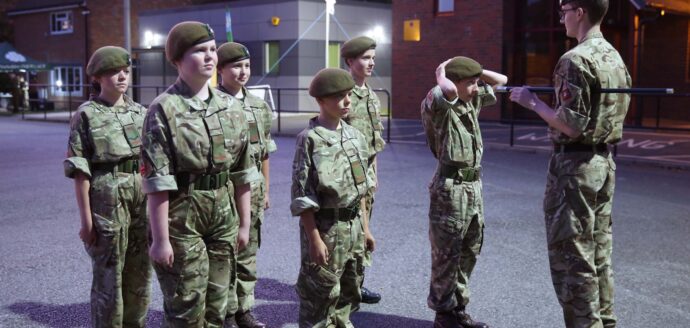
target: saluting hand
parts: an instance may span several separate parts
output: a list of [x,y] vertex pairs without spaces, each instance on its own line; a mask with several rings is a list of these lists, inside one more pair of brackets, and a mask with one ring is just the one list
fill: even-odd
[[317,238],[314,240],[310,241],[309,246],[310,258],[312,262],[316,264],[321,266],[325,266],[328,261],[329,253],[327,248],[325,244],[321,238]]
[[172,267],[174,260],[174,254],[169,240],[165,240],[161,242],[154,241],[151,245],[149,249],[149,257],[156,263],[170,267]]

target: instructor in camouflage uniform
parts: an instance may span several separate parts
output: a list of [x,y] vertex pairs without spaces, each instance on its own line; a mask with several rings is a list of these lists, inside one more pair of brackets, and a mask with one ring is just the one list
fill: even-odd
[[261,174],[262,179],[255,181],[251,183],[251,220],[249,242],[246,248],[237,254],[237,276],[235,289],[229,290],[228,309],[227,317],[231,317],[228,324],[232,325],[232,318],[240,328],[261,328],[266,326],[251,314],[254,303],[254,291],[257,280],[256,265],[256,255],[261,242],[261,227],[264,216],[264,210],[270,206],[269,193],[269,154],[277,150],[276,143],[271,139],[272,110],[264,100],[250,93],[245,87],[251,76],[250,57],[248,49],[240,43],[231,42],[224,44],[218,48],[218,67],[223,83],[217,88],[229,95],[242,104],[244,114],[248,124],[251,155],[254,163]]
[[87,66],[87,74],[93,78],[93,86],[99,94],[80,106],[72,119],[67,154],[68,158],[64,161],[65,175],[75,180],[75,189],[81,220],[81,228],[79,235],[92,259],[93,277],[91,292],[91,321],[93,327],[144,327],[150,298],[151,267],[147,253],[147,233],[146,196],[141,192],[142,176],[138,173],[141,142],[140,133],[147,110],[124,95],[128,88],[131,62],[128,52],[120,47],[106,46],[95,51]]
[[434,328],[471,327],[489,327],[484,323],[473,321],[465,311],[470,295],[468,283],[482,246],[484,225],[481,175],[481,162],[483,147],[478,118],[480,108],[497,103],[492,87],[504,85],[508,80],[505,76],[482,68],[479,63],[469,57],[455,57],[444,62],[436,69],[437,86],[431,89],[421,106],[421,115],[429,146],[439,164],[429,186],[430,198],[429,218],[430,222],[429,235],[432,253],[432,270],[428,306],[436,312]]
[[[383,128],[380,111],[380,101],[376,94],[366,82],[368,78],[372,75],[375,63],[375,53],[376,41],[364,35],[350,40],[344,43],[341,49],[341,57],[345,60],[355,84],[350,97],[351,101],[350,113],[342,119],[357,129],[365,136],[369,150],[368,167],[375,180],[372,186],[364,197],[365,205],[362,209],[363,213],[370,221],[373,208],[374,194],[378,186],[376,176],[377,171],[376,154],[384,150],[385,142],[382,136]],[[363,287],[361,289],[362,298],[361,302],[370,304],[379,303],[381,295]],[[371,266],[371,254],[366,251],[365,266]]]
[[213,32],[207,24],[196,22],[183,22],[174,26],[169,33],[166,44],[166,58],[177,67],[179,74],[178,80],[152,102],[145,120],[142,156],[143,162],[143,190],[148,194],[152,239],[149,253],[153,261],[164,298],[165,327],[222,327],[225,318],[229,287],[234,284],[235,253],[247,245],[249,238],[250,208],[250,183],[259,177],[251,158],[247,127],[239,102],[208,86],[208,81],[216,71],[217,57]]
[[544,205],[548,249],[552,280],[568,328],[585,327],[616,327],[616,318],[613,311],[613,272],[611,266],[612,241],[611,218],[612,201],[615,183],[615,166],[609,146],[621,140],[623,121],[628,109],[630,96],[626,94],[610,94],[598,92],[603,88],[630,88],[631,80],[625,65],[618,52],[603,37],[599,27],[608,9],[608,0],[563,0],[560,4],[560,16],[569,37],[577,38],[579,44],[561,57],[554,71],[556,106],[552,109],[524,87],[513,89],[510,99],[534,111],[549,124],[549,129],[554,148],[549,165]]
[[341,69],[329,68],[319,71],[310,84],[309,94],[315,98],[320,108],[320,115],[310,120],[309,126],[297,136],[292,176],[292,194],[291,213],[300,217],[301,267],[296,287],[300,300],[299,328],[315,327],[342,328],[353,327],[349,317],[353,306],[360,302],[360,289],[365,250],[374,251],[375,241],[369,230],[367,216],[361,213],[365,195],[371,187],[373,178],[367,175],[367,160],[369,156],[366,138],[357,130],[341,119],[348,114],[350,107],[350,93],[355,84],[348,72]]

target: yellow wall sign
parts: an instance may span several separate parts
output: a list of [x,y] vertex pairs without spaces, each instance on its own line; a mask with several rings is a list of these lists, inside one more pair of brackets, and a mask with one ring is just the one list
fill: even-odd
[[420,23],[420,19],[413,19],[409,20],[404,20],[404,41],[421,41]]

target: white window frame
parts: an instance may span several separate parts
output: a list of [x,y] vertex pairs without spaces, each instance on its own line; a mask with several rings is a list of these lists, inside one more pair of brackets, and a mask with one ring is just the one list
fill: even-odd
[[[64,96],[81,97],[83,94],[82,71],[82,67],[78,66],[55,66],[50,72],[51,95],[56,96]],[[68,87],[70,81],[69,74],[72,74],[72,81],[78,80],[80,83],[71,83],[76,86]],[[62,82],[63,86],[61,87],[56,86],[58,80]],[[68,88],[73,88],[70,92]]]
[[[50,31],[51,35],[55,35],[68,34],[73,33],[74,23],[73,16],[71,11],[61,11],[59,12],[51,12],[50,17]],[[64,22],[68,22],[69,25],[69,29],[56,29],[56,23],[58,27],[64,24]]]

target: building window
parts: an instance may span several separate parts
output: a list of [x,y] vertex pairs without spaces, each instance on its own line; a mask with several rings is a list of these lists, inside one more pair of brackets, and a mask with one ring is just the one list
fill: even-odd
[[264,43],[264,74],[279,74],[279,62],[278,62],[280,50],[279,45],[279,41],[269,41]]
[[73,26],[72,11],[64,11],[62,12],[54,12],[50,14],[51,23],[50,30],[52,35],[61,34],[67,34],[73,32]]
[[436,5],[436,14],[441,16],[446,15],[453,15],[454,11],[454,0],[437,0],[435,1]]
[[336,42],[329,42],[328,53],[328,67],[331,68],[340,68],[340,43]]
[[54,67],[50,75],[51,89],[53,96],[72,96],[81,97],[83,93],[83,89],[81,83],[82,71],[82,67],[74,67],[64,66],[62,67]]
[[686,83],[690,83],[690,21],[688,21],[687,30],[687,40],[686,59]]

